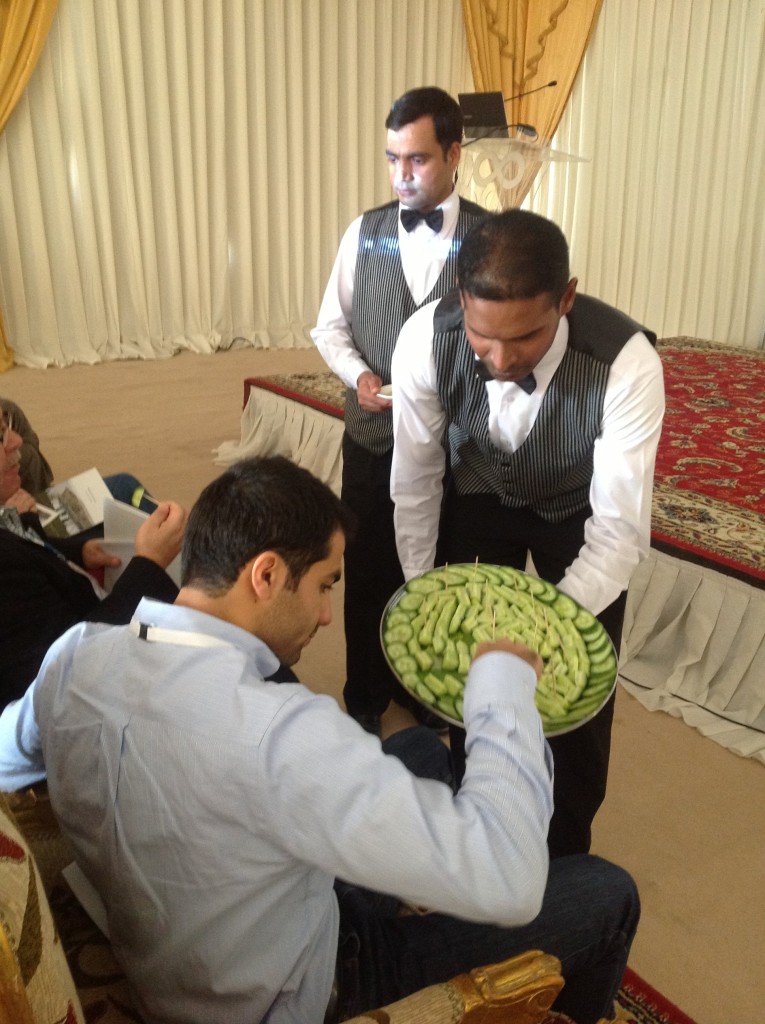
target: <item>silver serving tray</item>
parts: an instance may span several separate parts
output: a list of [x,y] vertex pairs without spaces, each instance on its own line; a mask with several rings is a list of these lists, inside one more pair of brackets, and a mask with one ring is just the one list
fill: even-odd
[[[405,594],[409,592],[406,583],[398,588],[388,601],[381,617],[380,628],[380,642],[387,662],[391,670],[404,688],[414,699],[426,709],[452,725],[465,728],[462,720],[449,715],[441,710],[436,704],[432,704],[421,698],[415,690],[405,684],[388,653],[384,640],[386,620]],[[608,688],[599,704],[589,713],[571,724],[563,725],[553,729],[545,726],[544,735],[549,738],[562,735],[574,731],[591,721],[609,701],[615,690],[618,677],[618,658],[612,642],[608,637],[610,648],[616,662],[613,682]],[[441,566],[413,578],[421,578],[446,567]],[[587,694],[588,686],[586,685],[578,701],[583,700]],[[524,577],[535,578],[520,570],[512,570]],[[490,568],[502,568],[488,563],[478,563],[478,568],[483,564]],[[535,598],[543,606],[545,602]],[[574,602],[578,608],[583,607]]]

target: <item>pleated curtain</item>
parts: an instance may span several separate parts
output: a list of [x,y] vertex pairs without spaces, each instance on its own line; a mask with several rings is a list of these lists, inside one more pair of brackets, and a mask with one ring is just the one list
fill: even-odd
[[745,0],[605,0],[553,143],[552,148],[586,158],[584,162],[552,161],[537,178],[525,204],[559,223],[571,242],[572,268],[580,280],[580,288],[618,306],[665,337],[690,336],[753,349],[765,347],[765,3]]
[[[57,6],[58,0],[0,0],[0,135],[4,129],[17,102],[27,84],[42,51]],[[13,362],[13,354],[6,340],[2,310],[0,306],[0,372],[9,368]]]
[[[0,306],[17,363],[33,366],[168,356],[182,348],[205,352],[234,345],[285,347],[306,345],[341,233],[357,212],[389,198],[382,126],[392,99],[414,85],[437,84],[453,93],[485,88],[472,77],[461,0],[60,0],[42,55],[0,138]],[[765,4],[745,0],[603,0],[551,146],[583,160],[555,159],[543,165],[523,203],[559,222],[571,243],[572,265],[583,289],[624,309],[664,336],[689,335],[750,347],[763,346],[765,313]],[[519,102],[508,113],[544,129],[544,110]],[[534,81],[566,80],[558,63],[539,65]],[[521,5],[484,0],[489,9],[517,13]],[[562,95],[555,87],[536,94],[541,103]],[[558,27],[573,0],[556,5]],[[518,85],[532,86],[528,71],[521,72]]]
[[393,99],[408,88],[430,82],[453,92],[472,87],[459,0],[91,0],[61,0],[44,52],[0,142],[0,299],[17,362],[32,366],[168,356],[182,348],[204,353],[235,345],[285,347],[306,346],[342,230],[360,210],[391,198],[386,172],[384,120]]

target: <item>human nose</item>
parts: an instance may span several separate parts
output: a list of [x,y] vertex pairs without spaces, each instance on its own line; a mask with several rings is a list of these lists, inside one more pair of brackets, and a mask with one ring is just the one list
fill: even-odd
[[512,372],[516,365],[516,360],[512,351],[508,346],[498,343],[494,343],[489,345],[488,355],[489,359],[497,372],[504,374]]
[[7,451],[13,452],[19,449],[23,445],[23,440],[21,437],[13,428],[9,426],[3,435],[2,440],[2,447]]
[[329,594],[325,594],[322,599],[322,603],[320,608],[319,623],[320,626],[326,626],[330,624],[332,620],[332,613],[331,598]]
[[400,160],[398,166],[398,171],[397,176],[400,181],[410,181],[413,177],[413,166],[410,160]]

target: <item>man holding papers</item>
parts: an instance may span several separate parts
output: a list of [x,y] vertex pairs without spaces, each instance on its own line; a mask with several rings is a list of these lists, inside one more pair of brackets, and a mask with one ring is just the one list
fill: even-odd
[[0,708],[23,694],[37,672],[48,647],[72,625],[84,620],[117,624],[127,622],[142,596],[173,602],[178,590],[165,570],[179,552],[187,513],[174,502],[162,502],[136,533],[135,554],[108,596],[98,585],[89,572],[119,564],[119,559],[106,553],[99,540],[80,537],[47,539],[35,512],[22,512],[6,504],[20,489],[19,463],[21,440],[0,409],[0,574],[4,583],[0,591]]

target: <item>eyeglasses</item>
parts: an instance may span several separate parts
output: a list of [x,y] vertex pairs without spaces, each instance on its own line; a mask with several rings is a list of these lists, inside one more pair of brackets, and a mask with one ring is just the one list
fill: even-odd
[[13,418],[12,414],[7,415],[3,414],[0,414],[0,437],[2,440],[2,448],[6,447],[9,437],[13,430]]

